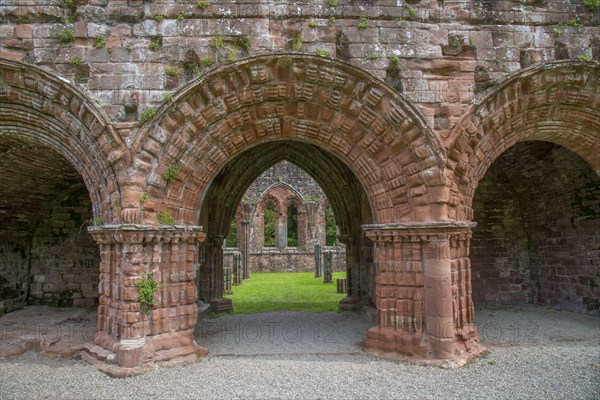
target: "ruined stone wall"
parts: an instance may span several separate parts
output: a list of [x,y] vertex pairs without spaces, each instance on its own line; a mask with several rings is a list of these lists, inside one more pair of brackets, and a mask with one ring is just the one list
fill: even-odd
[[22,231],[3,230],[0,234],[0,307],[10,310],[29,304],[45,304],[62,307],[67,306],[95,306],[98,302],[98,268],[99,260],[98,247],[87,231],[91,218],[91,205],[87,191],[82,184],[77,184],[61,197],[48,199],[49,205],[42,208],[48,212],[30,232]]
[[20,140],[4,138],[0,147],[2,154],[0,158],[0,245],[0,307],[10,310],[29,304],[40,304],[92,306],[98,303],[98,266],[99,262],[98,246],[86,231],[92,220],[92,205],[89,194],[80,176],[63,157],[47,147]]
[[320,201],[324,195],[322,190],[314,179],[307,173],[290,162],[282,161],[268,169],[255,180],[245,193],[242,202],[258,203],[262,197],[266,194],[267,190],[279,182],[287,185],[293,189],[302,199],[314,201]]
[[20,307],[24,305],[27,298],[29,287],[29,278],[28,274],[31,246],[31,239],[29,233],[25,231],[3,230],[0,233],[0,310],[9,311]]
[[[249,269],[251,273],[260,272],[314,272],[315,268],[315,256],[314,252],[304,251],[293,248],[288,248],[283,251],[276,249],[262,249],[261,251],[251,253],[249,259]],[[343,246],[331,247],[326,249],[333,252],[332,267],[334,272],[338,271],[342,272],[346,270],[346,256]],[[225,251],[224,267],[233,267],[233,256],[230,251]]]
[[94,306],[98,304],[98,286],[99,272],[98,267],[100,260],[98,246],[87,231],[87,227],[92,219],[91,206],[88,193],[82,184],[77,184],[60,198],[51,199],[53,204],[47,217],[42,220],[35,230],[32,239],[29,278],[30,283],[28,304],[49,304],[57,306]]
[[[219,312],[231,310],[231,300],[223,298],[223,239],[245,189],[265,170],[285,158],[314,176],[330,196],[347,254],[348,295],[340,304],[341,309],[356,309],[372,300],[378,308],[378,325],[369,330],[366,347],[374,351],[448,360],[480,353],[470,292],[489,290],[491,301],[537,301],[593,313],[598,300],[598,196],[600,109],[598,60],[600,11],[587,11],[580,0],[517,1],[417,0],[263,2],[99,0],[7,1],[0,8],[0,168],[0,228],[20,233],[11,237],[2,232],[2,292],[13,304],[24,300],[22,265],[34,266],[38,279],[61,275],[61,287],[35,281],[38,299],[54,301],[57,292],[86,286],[93,273],[82,265],[93,258],[91,248],[75,263],[63,254],[70,241],[47,241],[55,227],[74,240],[75,227],[64,222],[84,218],[74,207],[72,215],[48,199],[62,199],[75,182],[84,182],[101,225],[90,230],[101,251],[98,317],[97,360],[111,358],[124,368],[206,353],[192,342],[199,296]],[[469,256],[475,190],[495,159],[518,142],[549,141],[582,157],[592,172],[553,148],[517,151],[492,174],[480,194],[481,237],[475,230],[472,280]],[[149,314],[143,313],[136,282],[153,272],[160,288]],[[318,219],[305,219],[306,237],[314,238]],[[242,203],[242,212],[248,221],[254,211]],[[48,257],[62,253],[59,263],[46,264]],[[82,279],[70,283],[70,268]],[[490,199],[498,196],[500,210]],[[63,216],[51,223],[53,212]]]
[[473,296],[475,303],[510,303],[527,302],[548,304],[568,310],[598,314],[600,309],[597,299],[600,295],[600,261],[598,221],[600,216],[600,206],[597,201],[600,191],[600,179],[585,162],[564,148],[548,143],[523,143],[513,147],[495,162],[478,188],[474,203],[475,217],[479,225],[474,230],[472,242]]
[[[333,271],[344,271],[346,266],[345,249],[342,245],[325,247],[325,207],[327,199],[317,182],[307,173],[290,162],[282,161],[269,168],[252,183],[243,196],[242,203],[251,205],[253,211],[249,219],[249,245],[248,268],[249,272],[280,272],[289,271],[300,272],[313,271],[315,267],[315,244],[320,243],[324,249],[333,252]],[[292,203],[298,205],[298,233],[299,241],[297,247],[280,246],[274,247],[264,247],[264,205],[269,201],[275,203],[276,213],[283,214],[279,218],[283,219],[288,205]],[[241,232],[243,216],[240,209],[236,215],[237,227],[237,232]],[[224,263],[225,267],[233,266],[233,258],[226,252]]]
[[589,12],[580,0],[516,1],[478,0],[438,0],[404,1],[388,0],[327,2],[318,0],[284,1],[200,1],[78,0],[70,2],[55,0],[6,0],[0,12],[0,54],[48,68],[84,86],[115,121],[138,121],[144,110],[169,100],[171,93],[210,69],[253,55],[292,51],[325,55],[346,61],[385,80],[420,108],[430,125],[443,133],[459,118],[469,102],[494,82],[507,74],[536,63],[555,60],[583,58],[600,59],[600,43],[598,35],[599,12]]

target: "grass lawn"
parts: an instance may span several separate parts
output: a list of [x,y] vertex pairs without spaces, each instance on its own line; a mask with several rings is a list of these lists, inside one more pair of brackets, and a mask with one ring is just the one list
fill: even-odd
[[346,295],[342,293],[336,293],[336,279],[345,278],[346,272],[333,272],[333,284],[323,284],[323,278],[314,278],[314,272],[285,272],[281,273],[253,273],[249,280],[244,280],[242,286],[232,286],[233,295],[225,296],[233,300],[234,314],[247,314],[274,311],[289,310],[294,311],[299,310],[313,312],[336,311],[338,302]]

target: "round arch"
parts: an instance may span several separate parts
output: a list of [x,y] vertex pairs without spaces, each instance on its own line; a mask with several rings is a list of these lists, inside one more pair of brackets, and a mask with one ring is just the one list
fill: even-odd
[[114,132],[107,116],[86,94],[65,79],[50,73],[38,67],[17,61],[0,58],[0,76],[2,83],[0,87],[0,137],[46,146],[64,157],[82,177],[91,198],[94,216],[102,218],[104,223],[117,222],[120,217],[115,207],[120,196],[118,181],[112,164],[120,158],[126,147],[119,135]]
[[[341,61],[317,56],[293,54],[280,54],[252,57],[231,65],[221,67],[192,82],[177,93],[172,104],[166,104],[142,127],[133,140],[133,148],[144,162],[142,174],[147,177],[146,190],[160,207],[171,212],[177,221],[187,224],[197,224],[200,209],[211,183],[226,164],[240,154],[259,145],[278,143],[283,146],[290,142],[317,147],[340,160],[357,178],[370,200],[374,223],[438,220],[443,213],[431,211],[429,196],[436,197],[435,203],[439,203],[437,192],[431,196],[431,187],[445,187],[443,147],[417,109],[386,84],[368,73]],[[165,173],[169,168],[178,170],[176,179],[164,180]],[[145,217],[149,223],[155,222],[153,212],[148,212]]]
[[534,66],[508,77],[473,102],[461,120],[455,125],[446,141],[448,150],[447,171],[452,183],[449,203],[454,206],[450,217],[459,220],[469,220],[473,218],[472,201],[476,188],[490,166],[501,154],[516,143],[526,141],[547,141],[567,148],[585,160],[600,175],[600,126],[600,67],[597,63],[578,61],[565,61]]

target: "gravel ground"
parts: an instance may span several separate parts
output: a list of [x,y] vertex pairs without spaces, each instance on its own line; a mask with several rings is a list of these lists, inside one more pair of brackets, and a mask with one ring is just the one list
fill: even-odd
[[0,399],[21,398],[119,398],[254,398],[258,399],[281,398],[374,398],[378,399],[399,398],[543,398],[600,399],[600,319],[531,306],[523,306],[510,309],[478,310],[477,322],[484,341],[491,351],[489,355],[463,368],[450,370],[392,362],[361,353],[360,341],[371,322],[364,316],[348,313],[331,313],[313,314],[298,312],[269,313],[252,316],[231,316],[205,321],[198,331],[198,341],[211,349],[211,355],[202,362],[189,366],[165,369],[126,379],[109,378],[81,361],[40,359],[35,353],[27,353],[19,358],[0,362]]

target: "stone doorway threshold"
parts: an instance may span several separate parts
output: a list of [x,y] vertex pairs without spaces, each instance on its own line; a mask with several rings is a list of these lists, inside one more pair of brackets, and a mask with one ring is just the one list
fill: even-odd
[[96,332],[96,323],[97,313],[95,309],[73,308],[53,308],[45,306],[28,306],[22,309],[12,312],[0,317],[0,358],[16,357],[27,351],[35,351],[48,358],[71,358],[78,357],[84,346],[93,343]]

